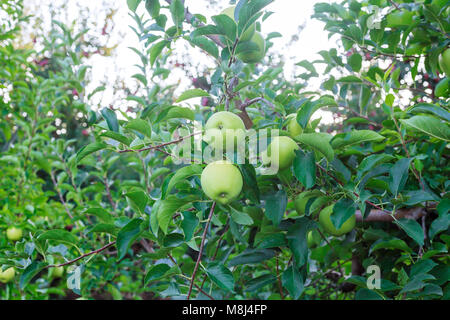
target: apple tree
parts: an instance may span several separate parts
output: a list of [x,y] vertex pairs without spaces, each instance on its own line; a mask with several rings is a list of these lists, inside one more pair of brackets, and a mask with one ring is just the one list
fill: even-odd
[[[124,112],[111,107],[92,108],[85,92],[85,64],[77,49],[80,39],[62,24],[55,36],[55,63],[50,70],[30,64],[28,57],[33,53],[14,49],[12,29],[0,47],[0,61],[8,66],[0,74],[9,98],[0,100],[1,132],[0,230],[1,299],[68,297],[130,299],[449,299],[449,184],[450,8],[448,1],[345,0],[338,3],[316,3],[313,18],[322,21],[325,29],[337,42],[337,47],[318,52],[320,59],[298,61],[293,80],[284,77],[283,64],[272,58],[273,39],[281,34],[263,27],[278,2],[271,0],[239,0],[231,7],[210,17],[188,11],[189,0],[126,0],[135,23],[132,27],[143,47],[132,49],[136,56],[138,90],[125,98],[131,112]],[[178,94],[170,76],[180,42],[212,64],[202,76],[192,79],[192,86]],[[57,118],[89,129],[90,135],[73,136],[55,135]],[[244,150],[242,158],[235,150],[252,139],[267,140],[266,149]],[[332,114],[334,121],[328,124],[319,117],[324,111]],[[20,8],[10,4],[10,15],[21,19]],[[216,160],[208,162],[204,156],[214,146]],[[319,89],[311,91],[309,83],[317,78],[322,81]],[[74,108],[83,116],[70,118]],[[271,165],[278,169],[272,172],[263,171]]]

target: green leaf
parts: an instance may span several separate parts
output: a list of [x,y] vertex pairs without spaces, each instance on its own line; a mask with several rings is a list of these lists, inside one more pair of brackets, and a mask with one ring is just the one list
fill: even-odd
[[371,247],[369,251],[370,253],[377,250],[381,249],[392,250],[396,250],[396,249],[404,251],[410,253],[412,252],[412,250],[406,243],[406,242],[400,239],[396,238],[391,238],[393,239],[381,239],[375,242]]
[[362,62],[362,58],[360,54],[356,53],[355,53],[351,55],[348,60],[348,63],[354,72],[359,72],[360,68],[361,70]]
[[172,19],[176,27],[181,27],[183,22],[185,18],[185,11],[183,1],[179,0],[173,0],[170,5],[170,11]]
[[263,261],[270,259],[274,257],[276,253],[274,250],[268,249],[247,249],[247,250],[231,259],[228,264],[230,267],[233,266],[247,264],[257,264]]
[[203,36],[199,36],[190,40],[191,43],[196,46],[202,49],[208,53],[212,56],[217,59],[219,58],[219,53],[217,45],[212,41]]
[[307,125],[309,120],[315,111],[317,111],[320,107],[315,103],[309,100],[307,100],[302,104],[297,112],[297,116],[296,119],[300,126],[304,129],[305,129]]
[[331,146],[335,149],[341,149],[348,146],[365,142],[378,141],[385,139],[385,138],[376,132],[369,130],[354,130],[349,132],[337,134],[331,141]]
[[108,108],[103,108],[101,111],[102,116],[104,117],[110,130],[115,132],[119,132],[119,126],[116,113],[112,110]]
[[160,201],[159,207],[157,211],[157,220],[162,231],[166,234],[170,222],[174,213],[182,207],[196,199],[196,197],[189,197],[181,199],[178,198],[174,195],[170,195],[165,199]]
[[378,165],[382,163],[384,163],[390,161],[395,158],[391,155],[385,154],[375,154],[364,158],[359,165],[357,171],[357,176],[359,180],[364,174],[365,173],[371,170]]
[[422,289],[426,284],[424,281],[428,280],[432,280],[435,278],[434,277],[428,274],[424,274],[422,273],[411,278],[411,280],[407,283],[404,286],[400,293],[405,293],[414,291]]
[[403,205],[409,206],[413,206],[420,203],[428,201],[432,201],[436,200],[435,196],[434,196],[428,192],[423,190],[412,190],[414,191],[409,191],[403,194],[408,198],[407,200],[403,202]]
[[117,236],[117,240],[116,245],[118,253],[118,260],[122,259],[126,254],[128,250],[134,242],[142,233],[140,226],[143,221],[142,219],[136,218],[127,223],[119,232]]
[[191,89],[183,92],[180,96],[176,101],[177,103],[188,99],[199,97],[209,97],[209,94],[205,91],[201,89],[197,88],[195,89]]
[[130,10],[134,12],[135,12],[139,4],[140,4],[141,0],[127,0],[127,4],[129,9]]
[[105,233],[110,234],[116,237],[119,230],[119,228],[118,227],[112,224],[102,223],[100,223],[95,225],[90,229],[89,229],[88,233]]
[[193,212],[189,211],[185,211],[183,212],[182,213],[183,217],[183,221],[181,223],[181,227],[184,233],[185,239],[186,241],[190,241],[192,238],[197,227],[199,223],[199,219],[197,217]]
[[201,174],[203,170],[201,166],[197,164],[192,164],[194,165],[187,166],[177,170],[175,174],[173,175],[168,184],[167,188],[162,191],[162,199],[165,199],[166,197],[170,192],[176,184],[185,179],[192,176]]
[[234,280],[232,272],[222,264],[220,263],[215,262],[210,264],[209,264],[206,270],[206,272],[211,280],[217,285],[224,290],[233,292],[234,286]]
[[298,299],[302,293],[304,289],[303,277],[302,276],[298,270],[298,269],[291,265],[283,272],[282,277],[282,284],[284,288],[286,288],[293,299]]
[[254,0],[245,3],[240,9],[238,15],[239,15],[238,22],[238,37],[249,28],[261,15],[260,11],[274,0]]
[[130,121],[126,124],[125,128],[135,130],[150,138],[151,136],[151,128],[147,121],[140,119],[135,119]]
[[103,149],[107,148],[108,145],[102,142],[95,142],[82,147],[77,153],[76,158],[76,162],[78,163],[84,158],[90,154]]
[[442,140],[446,141],[450,141],[450,128],[448,124],[432,116],[418,115],[408,119],[401,119],[399,120],[402,124],[408,128],[422,132],[432,137]]
[[294,173],[297,179],[304,185],[306,189],[310,189],[315,185],[316,181],[315,182],[316,176],[316,167],[314,153],[312,152],[305,153],[301,150],[296,150],[295,152],[296,156],[293,163],[293,167]]
[[408,113],[431,113],[436,115],[447,121],[450,121],[450,112],[440,107],[433,104],[425,103],[420,103],[415,105],[408,109],[407,110]]
[[450,225],[450,214],[446,213],[442,214],[432,222],[429,231],[429,235],[430,239],[432,239],[439,233],[448,229]]
[[273,222],[273,224],[277,226],[281,221],[285,212],[287,205],[287,195],[284,190],[280,190],[270,194],[265,197],[265,214],[267,218]]
[[217,27],[213,25],[206,25],[208,26],[203,26],[198,28],[191,33],[190,35],[191,39],[194,39],[200,36],[205,35],[220,35],[221,33]]
[[231,217],[235,223],[236,222],[237,224],[246,225],[251,225],[255,222],[253,220],[247,213],[238,211],[235,208],[231,207]]
[[185,119],[194,120],[195,116],[193,109],[175,106],[168,111],[163,120],[174,119]]
[[165,264],[161,263],[163,264],[158,264],[151,267],[147,273],[144,279],[144,286],[148,286],[146,285],[151,281],[157,280],[160,279],[171,269],[169,265]]
[[212,19],[216,25],[220,33],[222,34],[232,42],[234,42],[236,38],[237,34],[236,35],[237,27],[235,21],[231,18],[225,14],[219,14],[221,15],[212,16]]
[[334,153],[333,149],[330,144],[330,136],[325,133],[316,132],[314,133],[303,133],[294,139],[306,145],[314,150],[319,152],[325,156],[329,162],[333,161],[334,157]]
[[245,197],[251,201],[259,203],[260,201],[260,191],[258,187],[255,167],[250,164],[238,164],[239,168],[241,172],[243,179],[243,190]]
[[271,274],[265,274],[252,279],[245,284],[245,291],[248,292],[253,292],[262,288],[266,286],[267,285],[274,283],[276,281],[276,277]]
[[37,237],[37,240],[40,241],[51,240],[58,241],[70,244],[76,246],[76,245],[79,241],[79,239],[74,235],[66,230],[54,229],[55,230],[50,230],[43,233]]
[[343,199],[338,200],[333,207],[333,211],[330,217],[331,220],[333,224],[336,229],[340,229],[343,224],[351,217],[355,214],[356,210],[355,203],[353,200],[345,198],[341,198]]
[[362,288],[357,291],[355,296],[355,300],[383,300],[383,297],[375,291],[366,288]]
[[160,5],[159,0],[146,0],[145,5],[146,9],[152,18],[155,18],[159,16],[160,9]]
[[150,50],[150,64],[153,66],[154,63],[163,50],[170,42],[166,40],[161,40],[163,41],[158,42],[153,45],[152,46]]
[[125,195],[129,201],[130,204],[132,208],[142,214],[143,214],[146,206],[149,200],[149,199],[145,192],[141,190],[137,189],[133,189],[133,190],[126,193]]
[[178,247],[185,242],[185,238],[184,238],[183,234],[179,233],[172,233],[167,235],[166,235],[163,240],[163,246],[166,247],[172,247],[170,248]]
[[124,144],[124,145],[129,146],[131,143],[131,139],[119,133],[111,131],[107,130],[109,131],[102,132],[100,136],[105,137],[107,137],[117,141]]
[[427,273],[433,269],[433,268],[439,264],[436,263],[430,259],[423,259],[425,260],[421,260],[415,263],[411,268],[410,275],[409,273],[410,278],[412,278],[417,275],[420,274]]
[[112,213],[110,213],[104,209],[99,207],[95,207],[97,208],[90,208],[84,211],[85,214],[90,214],[96,216],[99,220],[104,222],[107,223],[111,223],[113,222],[113,218],[111,214]]
[[412,219],[402,219],[395,221],[395,223],[408,234],[407,235],[413,239],[415,241],[421,246],[423,246],[424,242],[424,233],[422,228],[418,222]]
[[295,265],[299,267],[305,264],[307,260],[308,251],[307,244],[307,232],[314,227],[316,223],[306,217],[302,217],[298,219],[297,218],[295,224],[289,227],[286,237],[287,238],[289,247],[293,253]]
[[408,178],[409,168],[410,163],[412,159],[410,158],[402,158],[395,163],[389,171],[389,186],[390,190],[394,196],[397,196],[400,191],[401,191],[405,185]]
[[20,277],[19,284],[20,289],[23,290],[27,284],[31,281],[34,276],[36,275],[43,269],[47,266],[47,263],[38,261],[33,261],[32,263],[25,268]]
[[274,248],[286,246],[286,244],[287,244],[285,235],[282,233],[273,233],[263,237],[263,238],[257,241],[257,248],[260,249]]

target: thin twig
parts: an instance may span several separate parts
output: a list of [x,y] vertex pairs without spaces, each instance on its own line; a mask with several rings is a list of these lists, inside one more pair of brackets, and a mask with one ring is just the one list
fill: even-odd
[[200,263],[203,252],[204,246],[205,241],[210,222],[217,202],[213,202],[209,215],[203,234],[201,242],[201,244],[197,259],[192,276],[188,294],[187,299],[189,301],[190,297],[195,279],[196,274]]
[[176,140],[153,146],[146,147],[141,149],[126,149],[117,151],[118,153],[135,152],[139,152],[151,150],[155,149],[159,149],[165,146],[174,144],[179,143],[188,138],[192,137],[192,136],[200,134],[202,132],[198,132],[190,134],[188,136],[182,137]]
[[[202,289],[202,288],[195,284],[194,285],[199,291],[212,300],[216,300],[215,299],[203,290]],[[177,262],[176,261],[171,254],[168,254],[168,255],[170,259],[174,264],[178,266]],[[188,278],[188,277],[184,275],[185,274],[181,272],[181,275],[182,273],[183,277]]]
[[51,179],[54,185],[60,199],[60,200],[64,207],[66,212],[71,219],[73,219],[73,218],[72,214],[71,214],[66,202],[65,201],[61,192],[59,189],[59,186],[55,178],[54,173],[52,170],[50,173]]
[[56,265],[49,265],[45,268],[59,267],[69,265],[87,256],[91,256],[90,255],[99,253],[114,245],[115,245],[116,241],[114,241],[107,244],[99,249],[86,253],[74,259],[64,263]]

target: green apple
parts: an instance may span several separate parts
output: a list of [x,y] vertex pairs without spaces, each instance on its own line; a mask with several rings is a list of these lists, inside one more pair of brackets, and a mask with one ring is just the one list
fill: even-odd
[[273,138],[268,147],[262,154],[262,160],[263,164],[267,165],[269,164],[273,167],[283,170],[289,168],[292,164],[295,157],[295,150],[299,150],[299,147],[295,141],[291,138],[286,136],[278,136]]
[[413,21],[414,12],[409,11],[405,10],[402,10],[398,11],[394,11],[387,15],[387,27],[393,28],[394,27],[408,26],[412,25]]
[[300,216],[304,215],[306,210],[306,206],[308,202],[311,198],[323,196],[322,192],[318,190],[309,190],[298,194],[294,201],[294,206],[297,212]]
[[240,170],[230,162],[225,160],[220,160],[208,164],[204,169],[201,175],[201,184],[203,192],[211,199],[219,203],[224,205],[229,203],[238,197],[243,187],[243,179]]
[[224,149],[226,146],[226,141],[230,139],[236,141],[234,142],[241,140],[245,134],[245,127],[244,123],[240,117],[235,114],[231,112],[226,111],[222,111],[214,114],[209,118],[205,125],[205,132],[204,139],[207,143],[212,145],[218,148],[219,136],[222,140]]
[[14,227],[11,227],[7,229],[7,238],[12,241],[17,241],[21,239],[23,234],[22,229]]
[[445,72],[446,75],[450,77],[450,48],[448,48],[442,52],[439,57],[439,65],[442,71]]
[[62,266],[58,267],[56,267],[52,268],[52,276],[55,278],[59,278],[63,276],[64,272],[64,267]]
[[303,129],[298,123],[296,119],[297,115],[296,113],[292,113],[287,116],[288,121],[287,126],[287,130],[292,138],[297,137],[297,136],[302,134],[303,133]]
[[[254,23],[248,27],[241,35],[240,37],[240,41],[249,41],[253,36],[256,30],[256,23]],[[226,15],[237,22],[234,18],[235,6],[231,6],[223,10],[221,13]]]
[[334,204],[333,204],[321,210],[319,217],[319,221],[320,225],[324,228],[324,230],[332,235],[336,236],[340,236],[349,232],[354,228],[356,221],[356,217],[357,216],[353,215],[345,221],[339,229],[336,229],[331,220],[331,215],[333,211]]
[[314,248],[320,245],[322,239],[320,234],[316,229],[309,231],[307,235],[307,246],[310,248]]
[[434,90],[434,93],[436,97],[444,98],[448,98],[450,95],[450,78],[447,77],[447,78],[442,79],[436,86]]
[[245,63],[256,63],[260,61],[264,57],[265,53],[265,41],[263,37],[259,32],[255,32],[253,36],[250,41],[241,42],[237,45],[236,50],[236,56]]
[[[11,267],[9,268],[2,272],[3,271],[0,271],[0,282],[5,283],[7,283],[13,279],[15,275],[15,271],[13,267]],[[1,270],[1,267],[0,269]]]

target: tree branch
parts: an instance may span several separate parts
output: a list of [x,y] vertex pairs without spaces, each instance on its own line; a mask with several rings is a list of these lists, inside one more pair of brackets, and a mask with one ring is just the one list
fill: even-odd
[[114,242],[111,242],[101,248],[84,254],[74,259],[64,263],[56,265],[49,265],[45,268],[59,267],[69,265],[87,256],[89,256],[93,254],[96,254],[107,249],[108,248],[114,245],[115,245],[116,241],[112,241]]
[[[389,214],[381,210],[371,210],[367,217],[363,221],[361,211],[357,209],[356,213],[356,220],[362,222],[360,221],[369,222],[390,222],[394,221],[394,218]],[[400,209],[396,211],[394,215],[395,219],[402,219],[403,218],[416,220],[428,214],[424,208],[417,207],[417,208]]]
[[195,277],[201,260],[204,248],[204,245],[208,229],[216,204],[216,202],[213,202],[209,215],[204,231],[202,237],[201,244],[198,255],[197,259],[192,276],[188,294],[187,299],[188,301],[190,297],[194,283]]
[[146,147],[141,149],[135,149],[137,150],[131,149],[126,149],[117,151],[118,153],[135,152],[139,152],[151,150],[155,149],[161,151],[160,149],[165,146],[182,142],[182,141],[195,135],[197,135],[201,133],[202,132],[196,132],[184,137],[178,138],[180,139],[175,140],[165,143],[153,146]]

